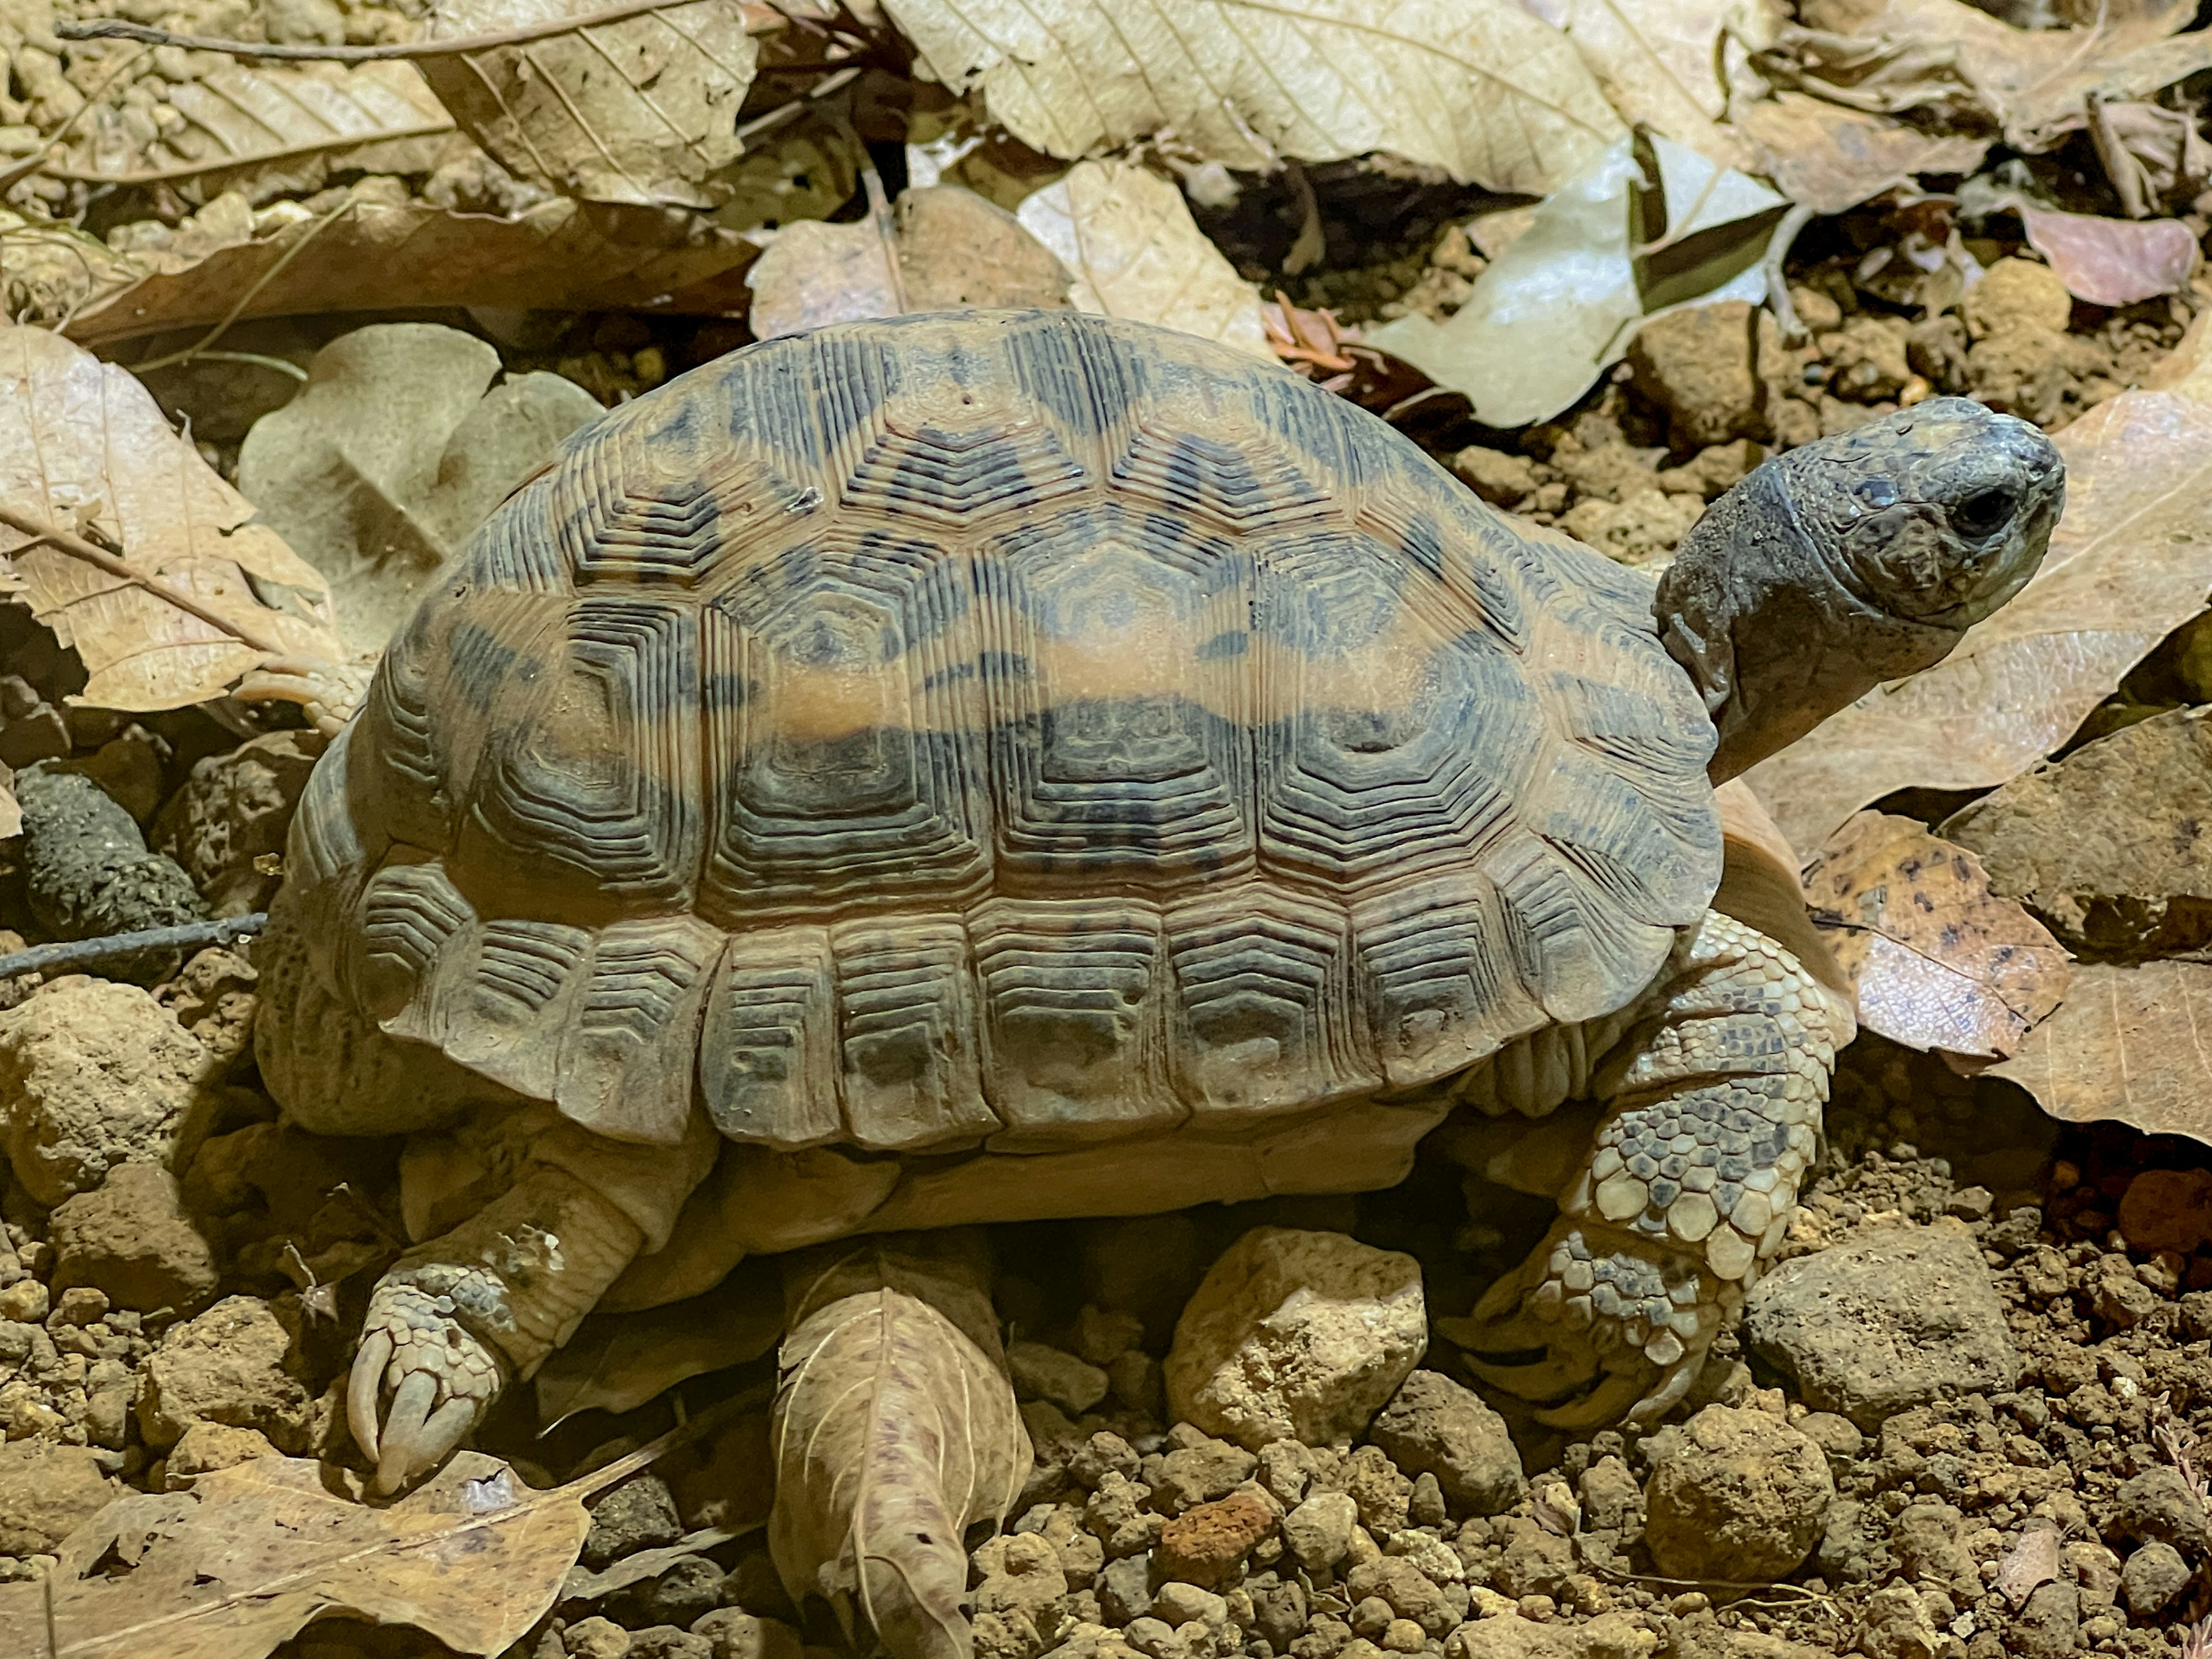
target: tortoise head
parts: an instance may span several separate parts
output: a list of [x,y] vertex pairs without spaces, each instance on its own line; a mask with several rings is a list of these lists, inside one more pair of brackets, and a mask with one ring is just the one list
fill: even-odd
[[1716,502],[1687,536],[1660,584],[1654,611],[1668,649],[1697,682],[1719,736],[1709,774],[1718,783],[1780,749],[1878,684],[1931,666],[1948,653],[1967,629],[2017,595],[2039,566],[2064,501],[2063,466],[2057,452],[2035,426],[1963,399],[1942,397],[1770,459]]

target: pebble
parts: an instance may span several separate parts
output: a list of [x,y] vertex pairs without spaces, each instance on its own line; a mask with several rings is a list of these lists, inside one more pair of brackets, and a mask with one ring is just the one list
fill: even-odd
[[2042,1585],[2033,1593],[2014,1620],[2010,1632],[2011,1652],[2021,1659],[2064,1659],[2075,1651],[2080,1633],[2081,1614],[2080,1593],[2075,1584],[2062,1580]]
[[691,1633],[707,1638],[714,1659],[801,1659],[801,1642],[797,1630],[778,1620],[761,1618],[737,1607],[724,1607],[702,1615],[691,1626]]
[[606,1618],[596,1616],[570,1623],[562,1636],[563,1647],[571,1659],[625,1659],[630,1651],[631,1633]]
[[257,1430],[200,1420],[189,1426],[167,1455],[164,1471],[165,1490],[186,1490],[198,1476],[278,1454],[267,1437]]
[[115,1305],[149,1313],[165,1309],[188,1315],[213,1295],[221,1279],[214,1250],[183,1206],[176,1177],[156,1164],[127,1163],[112,1169],[100,1188],[68,1199],[52,1213],[52,1240],[58,1256],[53,1287],[68,1293],[71,1287],[96,1286]]
[[1358,1521],[1357,1504],[1347,1493],[1328,1491],[1307,1498],[1285,1515],[1282,1525],[1285,1541],[1304,1567],[1317,1573],[1334,1567],[1348,1554]]
[[1834,1486],[1823,1451],[1802,1433],[1763,1411],[1714,1405],[1650,1445],[1655,1464],[1646,1491],[1645,1543],[1661,1571],[1669,1576],[1696,1580],[1771,1581],[1798,1568],[1819,1540]]
[[1007,1346],[1006,1357],[1009,1371],[1018,1394],[1023,1397],[1045,1400],[1073,1416],[1079,1416],[1097,1405],[1109,1390],[1109,1376],[1102,1368],[1065,1351],[1040,1343],[1018,1340]]
[[713,1659],[712,1642],[673,1625],[656,1625],[630,1632],[625,1659]]
[[1444,1644],[1444,1659],[1650,1659],[1658,1650],[1659,1638],[1632,1614],[1615,1611],[1579,1625],[1536,1621],[1516,1613],[1486,1618],[1459,1626]]
[[1627,359],[1635,387],[1669,415],[1672,440],[1677,447],[1699,447],[1740,437],[1762,438],[1769,434],[1760,383],[1755,371],[1753,307],[1743,301],[1731,301],[1665,313],[1643,325],[1630,344]]
[[2122,1483],[2112,1501],[2112,1528],[2122,1538],[2161,1540],[2172,1545],[2194,1549],[2203,1546],[2207,1516],[2201,1501],[2176,1469],[2160,1464],[2141,1472]]
[[2193,1572],[2186,1561],[2172,1545],[2160,1540],[2143,1544],[2129,1556],[2122,1573],[2122,1591],[2130,1611],[2140,1618],[2155,1615],[2174,1601],[2189,1585]]
[[106,1505],[120,1489],[101,1468],[99,1455],[89,1448],[64,1445],[43,1439],[24,1439],[0,1444],[0,1555],[23,1556],[53,1553],[68,1536]]
[[666,1546],[682,1536],[684,1531],[670,1486],[656,1472],[646,1471],[615,1486],[590,1504],[591,1524],[580,1556],[585,1565],[596,1571],[637,1551]]
[[1502,1418],[1469,1389],[1437,1371],[1413,1370],[1374,1421],[1368,1437],[1403,1472],[1433,1478],[1445,1502],[1462,1512],[1478,1516],[1495,1515],[1514,1506],[1527,1490],[1521,1458]]
[[1881,1588],[1869,1598],[1863,1618],[1859,1651],[1869,1659],[1932,1659],[1944,1652],[1944,1642],[1920,1596],[1909,1586],[1896,1584]]
[[1276,1530],[1278,1514],[1268,1500],[1256,1492],[1243,1492],[1189,1508],[1164,1523],[1154,1555],[1160,1571],[1169,1578],[1203,1586],[1218,1586],[1235,1576],[1256,1545]]
[[1225,1250],[1182,1310],[1165,1367],[1169,1403],[1175,1417],[1251,1449],[1285,1437],[1318,1445],[1358,1439],[1418,1363],[1427,1344],[1427,1320],[1419,1267],[1412,1256],[1369,1247],[1341,1233],[1255,1227]]
[[259,1431],[280,1450],[295,1455],[307,1451],[314,1403],[300,1378],[295,1328],[268,1304],[255,1297],[228,1297],[184,1325],[172,1328],[147,1363],[138,1409],[141,1428],[149,1446],[162,1449],[175,1444],[193,1424],[208,1422]]
[[1745,1338],[1760,1356],[1797,1380],[1799,1395],[1815,1410],[1839,1413],[1869,1433],[1894,1413],[1969,1394],[2001,1392],[2016,1387],[2022,1368],[2001,1304],[1973,1237],[1962,1224],[1947,1220],[1930,1226],[1899,1225],[1868,1228],[1842,1245],[1785,1262],[1755,1285],[1746,1304]]

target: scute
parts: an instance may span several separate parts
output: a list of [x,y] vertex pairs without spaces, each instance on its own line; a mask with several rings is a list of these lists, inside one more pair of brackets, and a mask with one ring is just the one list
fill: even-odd
[[1719,878],[1710,725],[1653,633],[1639,580],[1572,544],[1492,514],[1396,434],[1309,384],[1200,341],[1064,312],[900,319],[767,343],[699,369],[587,428],[485,526],[392,646],[360,723],[317,771],[295,826],[288,910],[307,927],[303,971],[386,1030],[619,1139],[673,1141],[696,1098],[723,1134],[782,1153],[838,1143],[882,1154],[1060,1150],[1134,1134],[1279,1135],[1301,1115],[1448,1076],[1542,1024],[1613,1011],[1642,990]]

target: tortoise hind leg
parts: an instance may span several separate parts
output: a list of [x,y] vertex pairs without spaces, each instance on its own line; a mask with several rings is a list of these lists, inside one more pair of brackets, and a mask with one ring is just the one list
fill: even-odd
[[1645,1024],[1601,1071],[1596,1093],[1609,1104],[1585,1163],[1565,1190],[1559,1221],[1521,1267],[1492,1286],[1467,1320],[1439,1322],[1443,1334],[1468,1350],[1471,1367],[1485,1381],[1544,1406],[1540,1420],[1569,1429],[1662,1414],[1690,1389],[1715,1334],[1738,1315],[1745,1294],[1787,1231],[1798,1185],[1814,1158],[1836,1046],[1851,1030],[1848,1014],[1790,953],[1746,923],[1711,912],[1679,960],[1656,1021]]
[[717,1139],[701,1121],[678,1146],[617,1144],[563,1121],[539,1133],[514,1186],[465,1221],[402,1255],[374,1288],[349,1379],[347,1413],[356,1441],[376,1467],[376,1490],[394,1492],[434,1468],[470,1433],[505,1386],[529,1376],[560,1346],[636,1255],[663,1244],[684,1200],[713,1164]]

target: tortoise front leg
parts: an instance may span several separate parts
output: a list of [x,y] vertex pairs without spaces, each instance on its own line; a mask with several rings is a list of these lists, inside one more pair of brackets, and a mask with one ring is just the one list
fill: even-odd
[[664,1243],[678,1212],[714,1163],[714,1137],[702,1126],[679,1146],[632,1146],[609,1141],[564,1123],[540,1135],[514,1185],[465,1223],[404,1254],[379,1282],[373,1294],[349,1382],[348,1415],[355,1440],[375,1466],[375,1490],[395,1492],[435,1467],[472,1431],[495,1398],[513,1381],[526,1379],[572,1333],[640,1251]]
[[1797,1188],[1815,1153],[1836,1046],[1851,1030],[1848,1014],[1789,951],[1747,924],[1711,911],[1680,957],[1656,1020],[1642,1024],[1599,1073],[1595,1094],[1609,1104],[1586,1162],[1562,1194],[1559,1220],[1520,1268],[1492,1286],[1467,1320],[1443,1322],[1444,1333],[1469,1350],[1471,1368],[1486,1382],[1546,1406],[1539,1420],[1568,1429],[1660,1416],[1688,1392],[1715,1334],[1740,1313],[1745,1294],[1778,1247],[1795,1208]]

